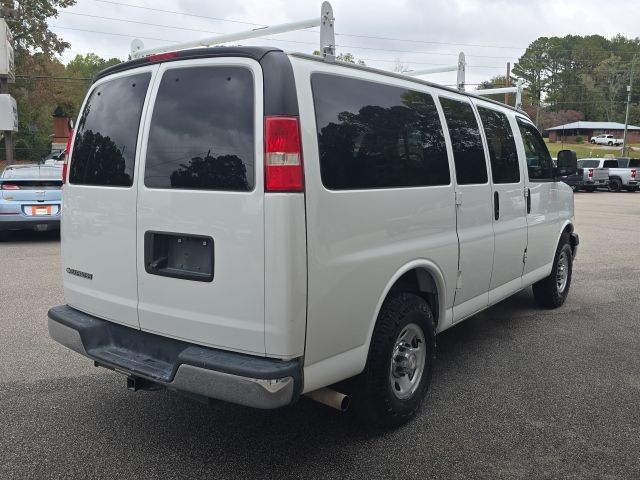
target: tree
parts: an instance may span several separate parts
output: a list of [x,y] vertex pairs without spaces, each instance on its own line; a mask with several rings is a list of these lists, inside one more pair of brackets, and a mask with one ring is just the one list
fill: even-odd
[[[343,62],[352,63],[364,66],[366,65],[364,61],[363,60],[355,59],[354,55],[350,53],[341,53],[336,56],[336,60]],[[319,50],[315,50],[312,55],[321,56],[321,52]]]
[[61,54],[65,49],[69,48],[70,44],[61,39],[48,28],[47,19],[53,17],[57,17],[59,8],[66,8],[74,5],[77,0],[40,0],[36,1],[19,1],[17,9],[17,17],[7,20],[14,37],[16,58],[16,63],[26,52],[42,52],[48,59],[54,54]]
[[[508,86],[517,86],[513,79],[509,79],[508,84],[506,80],[506,75],[497,75],[488,80],[481,82],[476,88],[476,90],[480,90],[498,88],[502,88]],[[494,95],[485,95],[485,97],[498,101],[503,102],[505,97],[504,94],[496,94]],[[508,103],[511,104],[513,100],[514,94],[508,94]]]

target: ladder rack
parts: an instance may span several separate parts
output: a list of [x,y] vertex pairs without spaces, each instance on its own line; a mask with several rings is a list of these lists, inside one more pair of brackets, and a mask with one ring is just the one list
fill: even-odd
[[[320,52],[323,59],[328,62],[334,62],[336,57],[336,48],[334,26],[335,20],[332,7],[328,1],[324,1],[321,6],[320,16],[315,18],[272,26],[262,27],[240,32],[215,36],[193,41],[153,48],[145,49],[142,41],[138,39],[133,40],[131,47],[131,59],[137,59],[147,56],[179,50],[217,45],[235,41],[257,38],[265,36],[316,27],[320,27]],[[404,75],[412,77],[421,75],[453,71],[457,72],[457,87],[459,91],[465,92],[465,81],[466,61],[464,53],[460,52],[458,58],[458,63],[454,65],[429,68],[405,72]],[[472,92],[477,95],[487,95],[503,93],[516,93],[516,108],[521,108],[521,99],[522,83],[519,79],[517,86],[513,87],[479,90]]]
[[142,41],[138,39],[133,40],[131,47],[131,58],[136,59],[155,54],[184,49],[217,45],[234,41],[243,40],[316,27],[320,27],[320,52],[325,59],[331,61],[335,60],[335,43],[334,20],[332,5],[327,1],[323,1],[321,8],[320,16],[315,18],[272,26],[262,27],[250,30],[207,38],[160,47],[145,49]]

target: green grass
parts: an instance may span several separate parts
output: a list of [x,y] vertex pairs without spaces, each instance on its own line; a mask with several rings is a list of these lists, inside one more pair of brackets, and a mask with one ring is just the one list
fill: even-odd
[[[566,143],[563,144],[559,142],[549,143],[548,139],[544,139],[552,157],[557,157],[558,151],[565,149],[574,150],[577,154],[577,158],[596,157],[601,158],[607,155],[620,156],[622,152],[621,147],[617,148],[612,148],[593,145],[589,143],[578,144]],[[640,145],[636,144],[630,146],[637,150],[629,152],[629,156],[636,158],[640,158]]]

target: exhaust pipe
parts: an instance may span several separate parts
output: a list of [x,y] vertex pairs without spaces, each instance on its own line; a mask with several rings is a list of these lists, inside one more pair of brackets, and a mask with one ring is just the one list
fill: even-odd
[[320,389],[306,393],[308,397],[315,401],[343,412],[349,408],[350,402],[350,397],[346,395],[328,388],[320,388]]

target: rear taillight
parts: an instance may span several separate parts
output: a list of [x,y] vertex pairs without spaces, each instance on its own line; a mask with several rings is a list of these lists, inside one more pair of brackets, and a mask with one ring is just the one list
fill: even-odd
[[62,172],[62,183],[64,184],[66,183],[69,161],[70,161],[71,147],[72,142],[73,138],[73,130],[71,130],[69,136],[67,144],[64,153],[64,160]]
[[19,186],[15,184],[3,183],[1,187],[2,190],[19,190],[20,188]]
[[637,170],[636,169],[632,169],[631,172],[631,176],[632,178],[636,178],[637,172]]
[[302,192],[304,188],[304,178],[300,137],[299,121],[297,117],[269,116],[265,118],[265,192]]
[[595,169],[592,168],[588,169],[588,177],[591,178],[593,177],[593,174],[594,170]]

